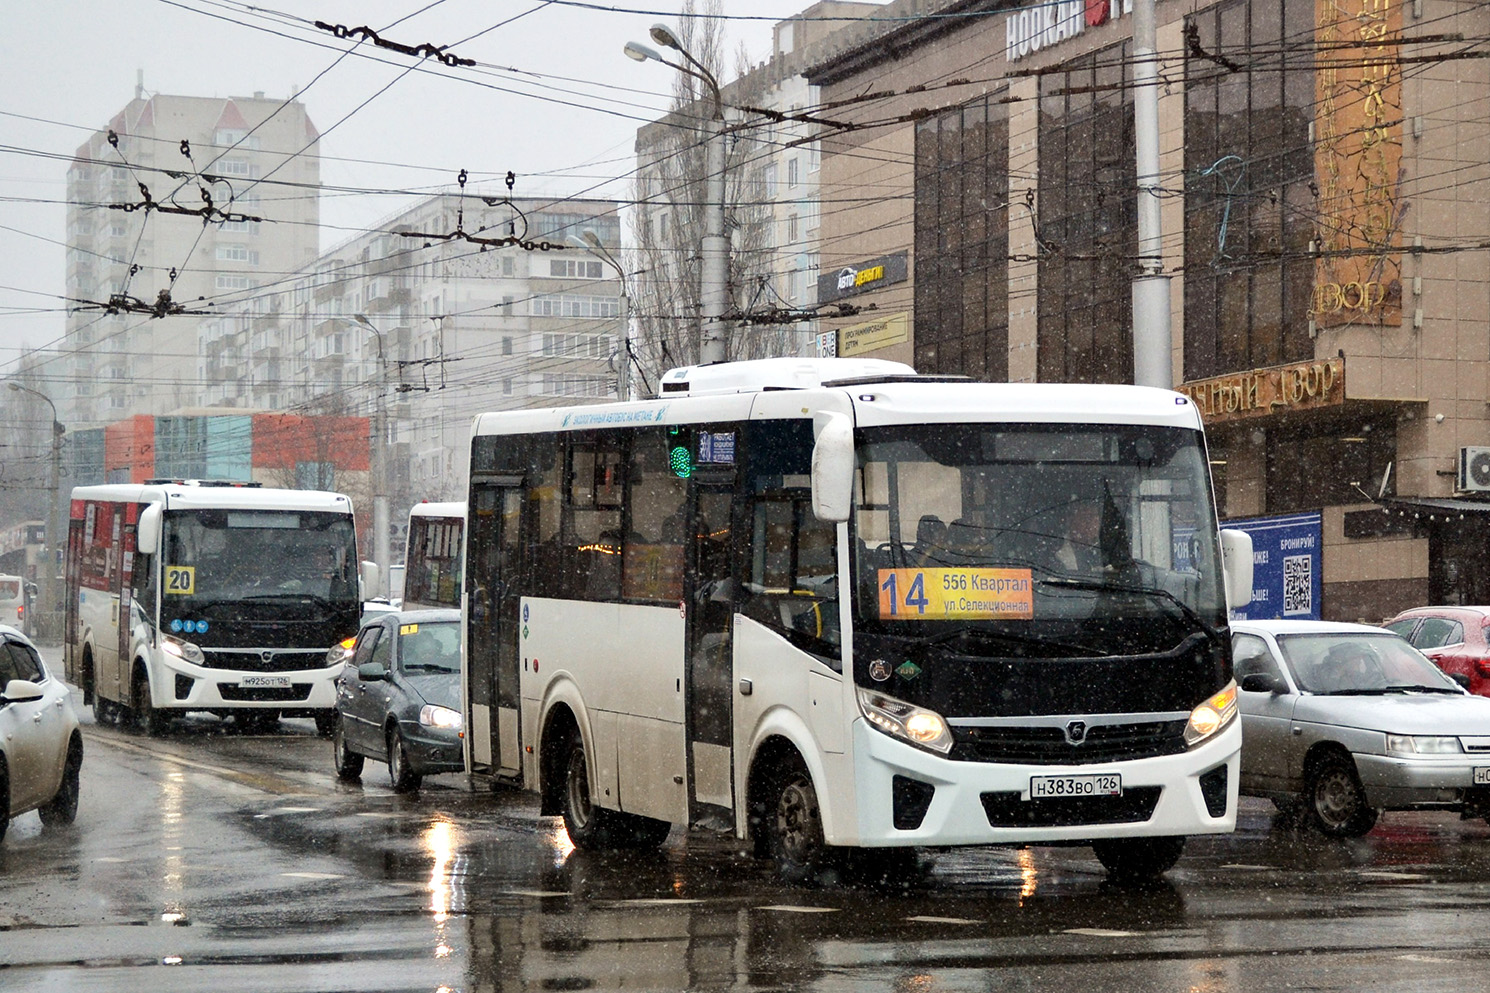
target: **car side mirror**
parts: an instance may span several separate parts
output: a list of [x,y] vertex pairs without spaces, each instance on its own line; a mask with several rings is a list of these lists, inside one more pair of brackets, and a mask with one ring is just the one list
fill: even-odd
[[12,679],[6,684],[3,696],[3,703],[15,703],[41,699],[44,695],[41,687],[37,684],[28,680]]
[[1470,679],[1468,675],[1464,673],[1454,673],[1448,674],[1452,680],[1462,688],[1466,690],[1470,690]]
[[1269,693],[1275,695],[1286,693],[1288,688],[1281,679],[1268,673],[1252,673],[1243,677],[1240,686],[1241,690],[1246,692]]
[[381,663],[369,662],[360,664],[357,668],[359,678],[365,681],[384,681],[388,679],[388,671]]

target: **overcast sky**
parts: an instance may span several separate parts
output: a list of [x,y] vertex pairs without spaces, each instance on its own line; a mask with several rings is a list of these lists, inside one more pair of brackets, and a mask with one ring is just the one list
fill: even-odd
[[[632,8],[640,12],[594,11],[560,0],[291,0],[276,6],[289,16],[270,17],[240,0],[48,0],[8,5],[0,78],[0,273],[0,374],[16,360],[22,348],[52,348],[63,333],[66,158],[132,99],[139,70],[148,94],[287,97],[297,89],[322,137],[322,183],[364,189],[432,190],[451,183],[460,169],[487,181],[514,171],[517,196],[587,195],[625,198],[630,186],[613,180],[632,169],[635,128],[666,111],[672,70],[658,64],[632,62],[620,51],[627,40],[646,41],[652,22],[676,23],[677,2],[600,0],[599,6]],[[449,69],[430,60],[399,78],[414,59],[363,44],[353,56],[336,60],[351,44],[305,25],[316,20],[353,27],[367,25],[399,43],[448,45],[452,53],[497,68]],[[743,43],[756,63],[770,54],[771,24],[808,6],[805,0],[723,0],[731,48]],[[369,226],[410,201],[396,196],[355,195],[322,198],[323,249]]]

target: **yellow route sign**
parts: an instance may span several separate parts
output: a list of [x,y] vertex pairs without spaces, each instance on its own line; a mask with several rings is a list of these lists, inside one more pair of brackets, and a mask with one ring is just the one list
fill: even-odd
[[1026,569],[989,568],[927,568],[923,569],[878,569],[879,617],[885,620],[1007,619],[1031,619],[1034,613],[1032,570]]

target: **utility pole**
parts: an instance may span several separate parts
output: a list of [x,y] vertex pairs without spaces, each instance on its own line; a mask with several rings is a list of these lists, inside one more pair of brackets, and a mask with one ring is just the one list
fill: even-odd
[[61,513],[63,501],[60,492],[61,462],[61,447],[65,428],[58,420],[55,404],[46,394],[13,381],[8,384],[9,390],[31,394],[46,402],[51,410],[50,432],[51,440],[48,470],[49,511],[46,538],[46,550],[45,597],[47,605],[45,631],[39,622],[36,628],[40,636],[47,639],[60,638],[62,634],[63,600],[61,581],[60,555],[66,546],[66,530]]
[[1139,385],[1167,388],[1172,387],[1170,278],[1163,274],[1162,222],[1161,218],[1158,107],[1158,65],[1155,0],[1135,0],[1133,28],[1134,62],[1134,101],[1139,273],[1132,286],[1134,382]]
[[631,363],[630,332],[631,302],[626,280],[627,276],[619,259],[607,249],[595,231],[590,229],[584,229],[579,237],[569,236],[569,242],[585,250],[616,270],[620,288],[621,331],[619,357],[620,365],[617,371],[617,398],[622,401],[631,400]]
[[390,523],[388,485],[387,428],[386,408],[388,387],[388,369],[382,331],[373,325],[364,314],[355,314],[355,320],[374,334],[377,342],[380,373],[373,418],[371,455],[373,492],[374,559],[378,569],[378,589],[370,592],[372,596],[388,595],[391,552],[389,532]]

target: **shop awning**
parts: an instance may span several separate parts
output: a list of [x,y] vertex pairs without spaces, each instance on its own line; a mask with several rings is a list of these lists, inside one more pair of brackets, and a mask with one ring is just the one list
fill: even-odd
[[1406,497],[1386,497],[1381,501],[1384,508],[1394,515],[1405,516],[1414,515],[1447,519],[1471,514],[1490,513],[1490,500],[1479,500],[1444,498]]

